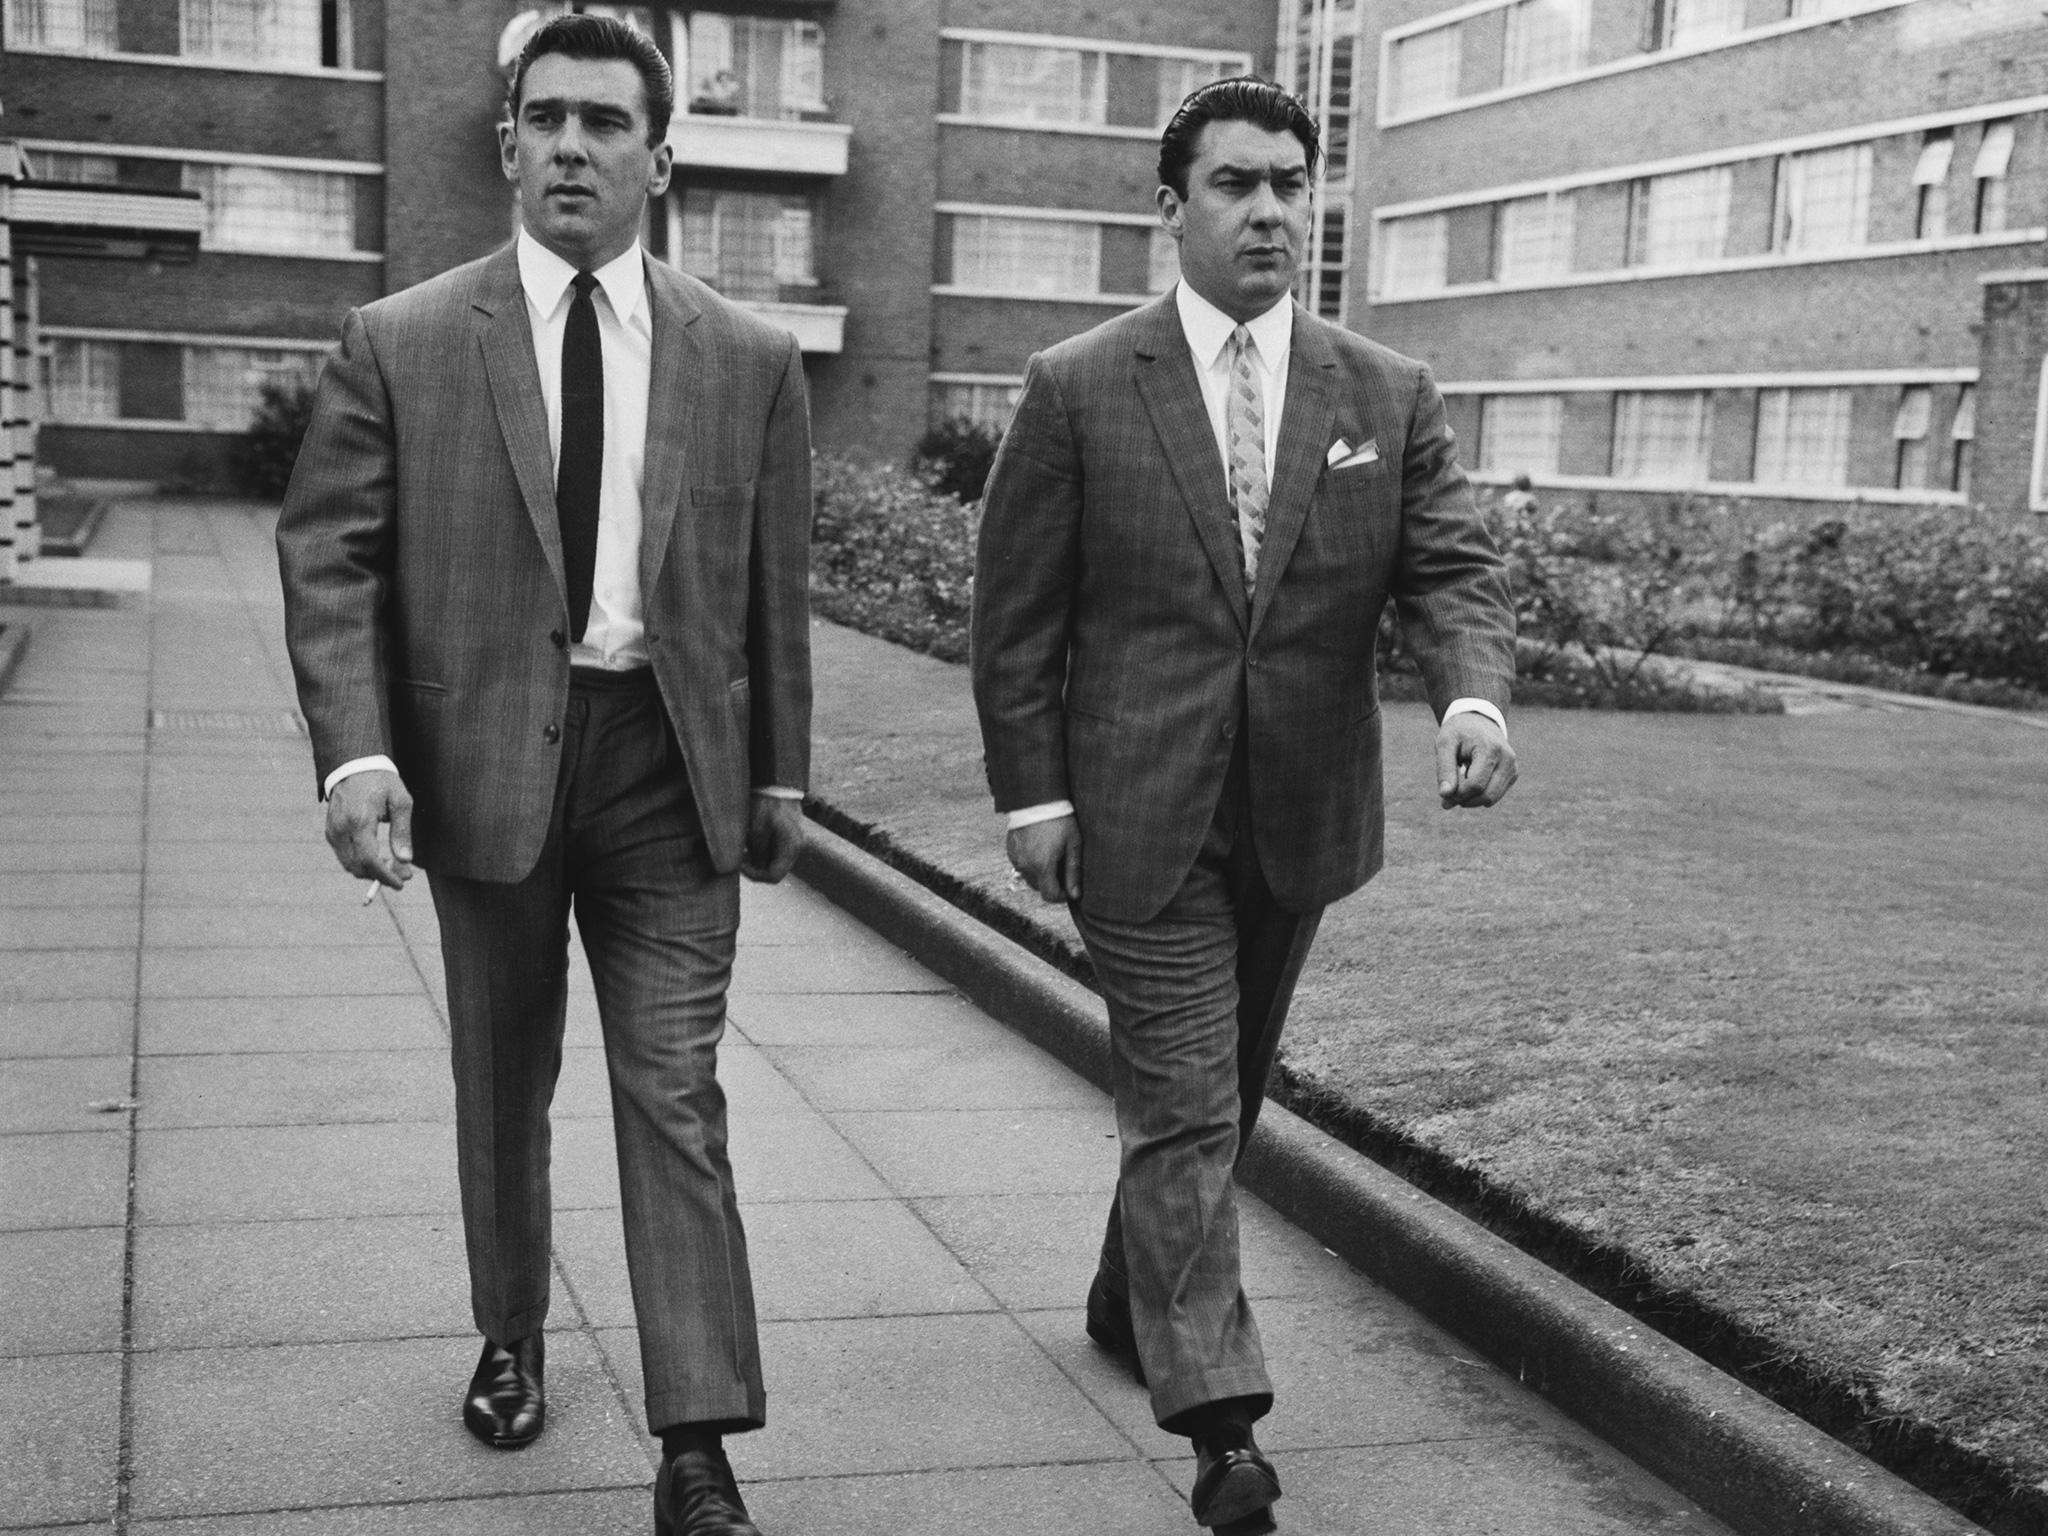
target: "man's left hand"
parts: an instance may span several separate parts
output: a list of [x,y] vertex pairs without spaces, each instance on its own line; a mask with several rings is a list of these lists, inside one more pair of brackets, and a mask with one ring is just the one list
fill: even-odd
[[1507,793],[1517,778],[1517,757],[1503,730],[1484,714],[1468,710],[1445,718],[1435,739],[1440,799],[1443,808],[1495,806]]
[[805,835],[802,801],[792,798],[756,794],[751,797],[749,824],[740,872],[748,878],[766,884],[778,883],[791,871],[803,847]]

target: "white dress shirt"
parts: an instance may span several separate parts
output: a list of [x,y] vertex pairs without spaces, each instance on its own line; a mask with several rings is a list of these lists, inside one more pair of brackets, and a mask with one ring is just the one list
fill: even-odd
[[[604,382],[603,445],[598,526],[592,596],[584,636],[570,645],[571,667],[623,672],[648,665],[639,570],[643,515],[641,496],[649,406],[653,325],[642,247],[636,239],[625,252],[594,271],[598,286],[591,296],[599,328]],[[560,454],[562,349],[576,268],[521,229],[516,239],[516,255],[546,413],[551,459],[558,471]],[[327,776],[325,792],[349,774],[371,768],[397,771],[390,757],[379,755],[346,762]],[[802,798],[799,791],[782,787],[757,787],[755,792],[782,798]]]
[[[1231,368],[1229,343],[1238,323],[1182,281],[1175,284],[1174,299],[1202,393],[1221,465],[1230,463],[1226,410]],[[1285,405],[1293,323],[1292,298],[1282,298],[1266,311],[1244,323],[1253,343],[1254,371],[1263,394],[1264,460],[1269,490]],[[1072,802],[1061,800],[1010,811],[1007,825],[1012,829],[1073,814]],[[1446,707],[1444,718],[1463,712],[1480,712],[1506,730],[1504,718],[1496,706],[1482,698],[1459,698]]]

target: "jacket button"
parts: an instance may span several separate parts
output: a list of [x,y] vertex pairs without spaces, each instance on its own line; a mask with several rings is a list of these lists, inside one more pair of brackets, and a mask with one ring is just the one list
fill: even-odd
[[562,630],[557,629],[550,632],[549,639],[551,644],[558,648],[566,648],[566,636]]
[[542,734],[544,741],[550,744],[558,743],[561,734],[559,726],[554,723],[550,723],[544,727]]
[[1234,739],[1237,729],[1236,722],[1226,722],[1222,727],[1222,736],[1227,740]]

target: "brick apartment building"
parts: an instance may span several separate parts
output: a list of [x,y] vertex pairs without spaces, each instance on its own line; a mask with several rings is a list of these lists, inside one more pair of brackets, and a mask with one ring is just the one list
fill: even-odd
[[1356,187],[1350,200],[1331,195],[1308,287],[1324,312],[1435,365],[1475,477],[1498,483],[1525,472],[1539,485],[1602,494],[1707,490],[1808,507],[1868,502],[2048,509],[2043,459],[2044,240],[2048,240],[2048,36],[2037,7],[2010,0],[1392,0],[1285,0],[1281,19],[1284,74],[1322,114],[1351,114],[1332,171]]
[[[803,346],[820,445],[903,458],[933,418],[961,413],[1000,424],[1031,352],[1161,291],[1174,277],[1172,246],[1152,229],[1155,144],[1164,117],[1200,79],[1273,65],[1277,0],[1195,0],[1117,6],[1094,0],[728,0],[715,10],[680,4],[577,5],[627,18],[660,44],[678,75],[674,187],[645,230],[648,247],[793,331]],[[70,476],[214,479],[266,376],[310,372],[334,340],[343,311],[493,249],[512,233],[515,209],[495,156],[507,57],[550,6],[474,0],[4,0],[0,130],[21,149],[28,177],[15,196],[181,197],[199,241],[179,262],[130,243],[127,262],[48,249],[23,263],[24,316],[33,299],[42,458]]]

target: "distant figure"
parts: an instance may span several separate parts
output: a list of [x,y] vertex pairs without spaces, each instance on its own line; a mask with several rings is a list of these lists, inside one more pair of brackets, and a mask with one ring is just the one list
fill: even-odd
[[701,87],[689,103],[689,113],[693,115],[741,115],[742,83],[733,69],[725,67],[716,71]]
[[[545,1427],[543,1326],[550,1304],[550,1104],[562,1058],[571,909],[595,983],[609,1071],[625,1238],[651,1429],[663,1440],[653,1525],[660,1536],[754,1536],[721,1436],[761,1426],[766,1410],[749,1263],[727,1150],[726,1102],[715,1074],[740,911],[739,875],[779,881],[798,857],[809,748],[809,432],[802,361],[795,341],[644,252],[637,237],[648,199],[666,190],[673,79],[656,47],[618,20],[567,14],[535,30],[519,56],[500,144],[503,174],[516,185],[523,228],[508,248],[347,315],[277,528],[290,651],[327,807],[327,838],[348,871],[395,889],[426,868],[444,950],[455,1082],[458,1172],[480,1358],[463,1400],[463,1423],[485,1444],[508,1449],[530,1443]],[[343,1404],[306,1404],[310,1432]]]
[[1381,865],[1383,817],[1374,649],[1383,604],[1396,601],[1435,710],[1437,787],[1444,807],[1493,806],[1517,776],[1501,713],[1513,673],[1513,614],[1502,564],[1453,455],[1443,401],[1425,368],[1289,302],[1308,231],[1319,130],[1300,103],[1272,83],[1244,77],[1206,85],[1185,100],[1161,140],[1157,210],[1179,248],[1181,279],[1165,298],[1034,357],[986,489],[974,592],[973,678],[995,806],[1010,815],[1009,859],[1044,899],[1068,901],[1108,1004],[1122,1169],[1085,1310],[1089,1335],[1141,1371],[1161,1426],[1194,1442],[1193,1517],[1226,1536],[1271,1532],[1279,1482],[1251,1431],[1273,1400],[1258,1333],[1241,1285],[1233,1169],[1256,1121],[1292,991],[1325,905],[1359,888]]
[[1519,473],[1514,477],[1510,491],[1503,497],[1503,508],[1509,515],[1518,516],[1533,510],[1538,502],[1533,492],[1531,478],[1525,473]]

